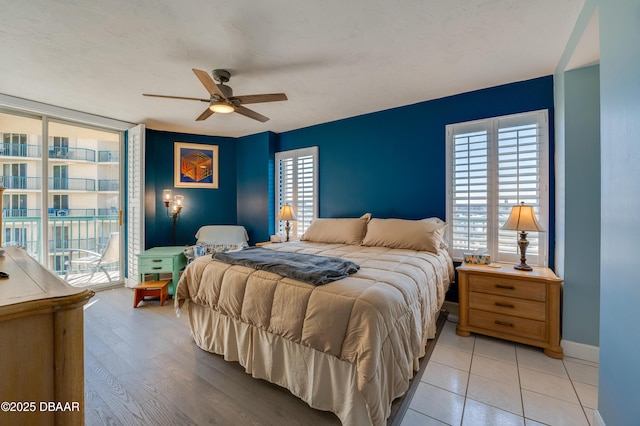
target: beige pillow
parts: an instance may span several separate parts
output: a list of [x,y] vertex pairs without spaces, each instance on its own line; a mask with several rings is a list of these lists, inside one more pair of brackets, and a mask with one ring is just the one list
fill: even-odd
[[306,241],[326,243],[353,244],[360,245],[366,232],[367,226],[371,216],[369,212],[359,218],[324,218],[314,219],[308,229],[301,237],[301,241]]
[[361,245],[370,246],[378,246],[392,248],[426,251],[437,253],[443,241],[443,235],[446,228],[446,223],[430,219],[420,220],[386,219],[377,219],[373,218],[369,223],[367,227],[367,232]]
[[440,230],[440,234],[441,238],[440,247],[442,249],[448,249],[448,244],[445,237],[445,232],[448,224],[444,221],[437,217],[432,217],[428,218],[422,219],[424,221],[428,221],[443,226]]

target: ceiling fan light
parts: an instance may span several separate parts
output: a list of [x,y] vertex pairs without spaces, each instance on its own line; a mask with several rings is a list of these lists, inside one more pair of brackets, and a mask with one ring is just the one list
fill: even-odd
[[224,113],[222,114],[234,112],[234,108],[233,105],[223,101],[216,101],[211,103],[210,108],[213,112],[218,113]]

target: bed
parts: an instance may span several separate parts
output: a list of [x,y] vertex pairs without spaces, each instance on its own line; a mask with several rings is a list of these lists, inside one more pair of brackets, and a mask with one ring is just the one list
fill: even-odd
[[[384,425],[390,413],[392,401],[405,393],[424,353],[427,340],[435,336],[435,322],[453,274],[453,265],[442,240],[445,225],[437,221],[400,221],[396,219],[372,219],[364,216],[359,219],[316,219],[300,241],[268,245],[269,250],[302,253],[346,259],[359,265],[359,271],[345,278],[316,286],[264,270],[224,263],[209,256],[198,257],[187,267],[178,284],[175,301],[177,311],[184,308],[187,301],[192,335],[196,344],[204,350],[223,355],[226,360],[239,362],[250,375],[284,387],[316,409],[333,411],[344,425]],[[412,244],[416,239],[428,240],[428,245]]]

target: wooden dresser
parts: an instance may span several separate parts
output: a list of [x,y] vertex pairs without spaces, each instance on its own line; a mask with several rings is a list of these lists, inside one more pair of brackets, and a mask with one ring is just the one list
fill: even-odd
[[463,264],[457,268],[459,280],[459,323],[456,329],[457,335],[468,336],[473,332],[543,348],[546,355],[555,358],[563,358],[563,352],[560,342],[560,316],[562,281],[549,268],[535,267],[533,271],[518,271],[509,263],[496,268],[485,265],[475,265]]
[[0,403],[4,403],[0,412],[0,424],[82,425],[84,421],[84,377],[83,306],[95,294],[92,290],[72,287],[48,271],[20,249],[7,247],[5,256],[0,256],[0,270],[9,274],[9,279],[0,279],[0,352],[2,363],[0,374]]

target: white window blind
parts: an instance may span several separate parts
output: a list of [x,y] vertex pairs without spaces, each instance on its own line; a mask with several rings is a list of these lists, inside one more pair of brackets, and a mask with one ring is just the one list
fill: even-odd
[[[309,226],[313,218],[317,217],[318,211],[318,181],[317,177],[318,171],[318,147],[311,147],[302,149],[279,152],[275,154],[276,180],[276,218],[282,206],[287,204],[291,205],[298,220],[290,222],[291,227],[290,238],[299,238]],[[276,220],[276,232],[281,235],[285,235],[284,222]]]
[[[447,220],[450,225],[448,229],[451,253],[455,260],[461,260],[463,253],[484,250],[496,261],[509,262],[518,260],[517,232],[501,230],[513,206],[523,202],[534,207],[538,219],[544,229],[548,230],[548,130],[547,111],[543,110],[447,126]],[[530,243],[527,252],[528,264],[547,265],[547,234],[530,232],[527,237]]]
[[127,194],[128,201],[127,206],[127,218],[126,222],[127,230],[127,258],[128,274],[126,284],[129,288],[137,285],[139,280],[138,269],[138,261],[137,254],[145,250],[145,233],[144,222],[145,218],[144,203],[145,186],[144,182],[145,142],[145,126],[141,124],[129,129],[127,136],[128,137],[127,146],[127,163],[128,171]]

